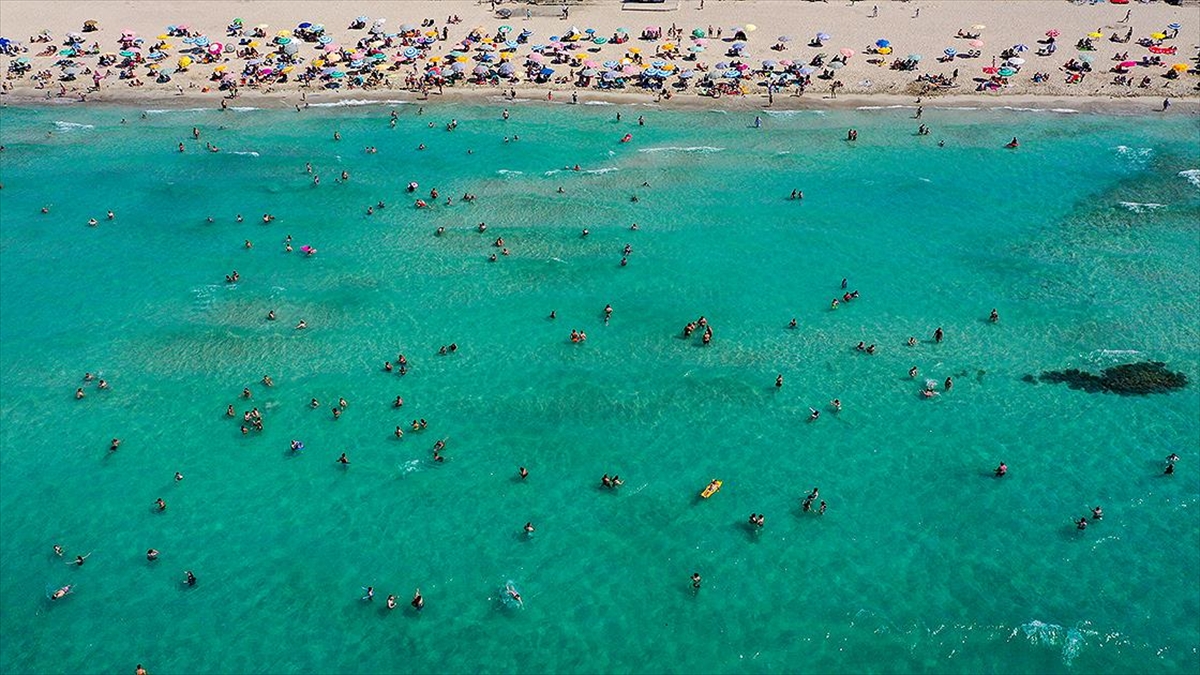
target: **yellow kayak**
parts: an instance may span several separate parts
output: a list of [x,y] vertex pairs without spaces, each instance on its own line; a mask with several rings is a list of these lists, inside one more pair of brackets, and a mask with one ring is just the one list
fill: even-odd
[[721,480],[713,480],[700,494],[701,497],[707,499],[718,491],[719,491],[723,483]]

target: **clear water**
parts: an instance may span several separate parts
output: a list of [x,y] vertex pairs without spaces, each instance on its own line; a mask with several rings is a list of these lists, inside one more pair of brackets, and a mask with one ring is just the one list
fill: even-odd
[[[0,422],[0,672],[122,672],[141,662],[153,672],[936,672],[1197,672],[1200,668],[1200,394],[1200,146],[1196,119],[927,109],[928,138],[902,110],[773,114],[755,131],[750,115],[637,108],[515,106],[507,123],[496,106],[400,108],[395,130],[384,107],[241,112],[57,108],[0,110]],[[1187,390],[1148,397],[1101,396],[1020,379],[1046,369],[1103,367],[1156,359],[1192,378]],[[242,436],[226,405],[264,410],[266,431]],[[420,211],[403,189],[410,180],[456,200]],[[716,332],[711,347],[678,337],[683,324],[705,314]],[[954,376],[956,387],[929,401],[917,396],[922,381]],[[830,505],[824,517],[799,508],[813,485]],[[1107,518],[1078,533],[1071,522],[1099,503]],[[862,298],[830,312],[842,276]],[[85,370],[112,383],[73,400]],[[77,569],[51,553],[54,542],[89,559]],[[405,377],[380,368],[400,351],[412,364]],[[395,440],[392,430],[424,417],[429,429]],[[524,594],[523,609],[501,601],[508,581]],[[606,471],[627,481],[617,493],[597,487]],[[704,502],[696,494],[714,476],[725,488]],[[1162,458],[1179,453],[1178,474],[1162,477]],[[429,459],[437,438],[447,438],[444,465]],[[46,592],[70,582],[76,592],[54,603]],[[761,534],[745,527],[751,511],[767,515]],[[487,262],[499,235],[513,255]],[[428,604],[419,614],[406,603],[419,586]],[[350,403],[339,421],[329,414],[339,395]],[[880,346],[872,357],[853,349],[860,340]],[[1002,481],[989,474],[1001,459],[1011,468]]]

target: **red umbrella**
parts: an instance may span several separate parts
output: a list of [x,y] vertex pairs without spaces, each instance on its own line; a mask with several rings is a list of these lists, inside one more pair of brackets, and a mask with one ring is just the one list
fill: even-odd
[[1134,61],[1124,61],[1119,64],[1120,68],[1128,69],[1136,66],[1138,62]]
[[994,66],[990,66],[982,68],[982,71],[987,74],[995,74],[998,72],[998,68]]
[[1061,34],[1059,30],[1055,29],[1051,29],[1046,32],[1046,36],[1053,38],[1057,38]]

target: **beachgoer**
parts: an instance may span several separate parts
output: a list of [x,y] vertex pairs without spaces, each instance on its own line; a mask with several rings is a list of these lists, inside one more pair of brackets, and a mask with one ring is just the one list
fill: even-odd
[[526,479],[529,474],[528,470],[522,465],[519,469],[519,474],[522,479]]
[[1008,468],[1006,464],[1002,461],[996,468],[994,471],[995,477],[1002,477],[1006,475]]
[[[423,609],[424,605],[424,599],[421,593],[419,588],[417,588],[411,601],[410,602],[411,606],[418,611]],[[519,601],[519,596],[517,598]]]
[[701,575],[696,571],[691,577],[692,589],[699,589],[701,585]]

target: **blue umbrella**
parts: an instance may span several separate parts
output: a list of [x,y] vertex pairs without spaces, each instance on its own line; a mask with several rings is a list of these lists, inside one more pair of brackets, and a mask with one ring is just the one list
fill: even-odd
[[513,49],[517,48],[519,43],[517,41],[513,40],[507,40],[504,44],[506,47],[513,48]]
[[311,31],[318,33],[324,32],[325,28],[322,24],[315,24],[311,27]]
[[1167,28],[1173,30],[1179,30],[1182,28],[1181,24],[1177,23],[1178,22],[1174,22],[1170,24],[1168,24]]
[[777,61],[773,60],[764,60],[762,63],[763,68],[768,69],[773,69],[777,65],[778,65]]
[[615,69],[619,67],[619,63],[614,60],[608,60],[602,63],[604,68],[609,69]]
[[678,76],[682,79],[688,79],[694,77],[695,72],[691,70],[687,70],[680,72]]
[[815,72],[814,68],[810,66],[802,66],[797,72],[801,75],[807,76]]
[[[489,68],[483,65],[478,65],[473,71],[474,75],[482,76],[489,75],[491,71]],[[463,64],[457,63],[453,65],[465,65]]]
[[734,42],[731,47],[735,50],[743,50],[746,46],[746,42]]
[[557,42],[561,41],[561,36],[550,36],[548,39],[549,42]]
[[505,76],[511,76],[514,71],[514,67],[511,63],[505,62],[499,66],[498,71],[500,75]]
[[719,62],[715,65],[715,69],[720,70],[727,70],[731,65],[727,62]]
[[592,77],[596,76],[597,72],[594,68],[587,68],[580,72],[585,77]]
[[404,57],[409,59],[416,58],[419,52],[415,47],[409,47],[402,51],[402,54]]
[[825,41],[830,39],[831,35],[827,33],[823,32],[818,32],[816,35],[816,39],[819,41]]
[[311,27],[312,26],[311,22],[302,22],[298,24],[298,28],[301,29],[306,29]]
[[880,48],[890,47],[890,41],[886,39],[880,39],[876,41],[875,45]]
[[657,68],[661,68],[665,66],[666,62],[662,60],[656,60],[651,62],[652,67]]
[[953,57],[957,54],[957,50],[956,49],[951,47],[952,48],[946,48],[943,53],[947,56]]
[[495,60],[496,56],[492,53],[485,53],[480,56],[480,60],[483,62],[489,63]]
[[612,80],[617,78],[618,75],[619,74],[612,70],[603,72],[602,77],[605,80]]
[[543,67],[540,72],[541,76],[547,77],[551,75],[555,72],[553,68]]
[[740,77],[740,72],[735,69],[731,69],[726,71],[723,75],[723,77],[728,78],[735,79]]
[[327,44],[332,42],[333,38],[327,35],[323,35],[318,38],[318,42],[321,44]]
[[583,31],[587,34],[591,35],[595,34],[596,30],[592,28],[588,28]]
[[1017,52],[1024,52],[1029,50],[1028,46],[1024,44],[1018,44],[1013,46],[1013,50]]
[[200,36],[194,39],[194,44],[200,46],[207,46],[210,42],[208,37],[204,36]]

